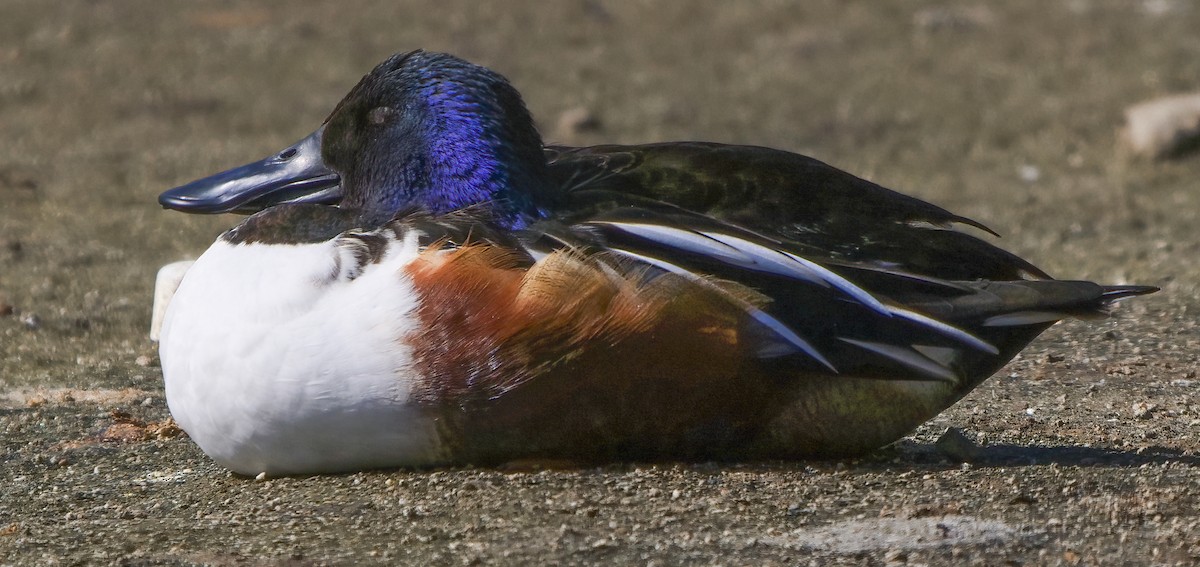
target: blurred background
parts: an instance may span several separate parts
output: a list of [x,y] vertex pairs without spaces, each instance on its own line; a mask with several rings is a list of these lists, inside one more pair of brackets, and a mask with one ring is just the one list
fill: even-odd
[[[853,173],[977,219],[1005,236],[999,244],[1063,278],[1160,285],[1165,292],[1131,302],[1105,323],[1058,325],[991,381],[938,419],[1012,446],[1112,447],[1117,453],[1055,458],[1077,466],[1111,458],[1137,461],[1145,450],[1195,451],[1200,420],[1193,396],[1200,345],[1198,281],[1200,277],[1200,157],[1184,152],[1161,159],[1146,158],[1120,141],[1127,108],[1143,101],[1200,91],[1200,6],[1184,0],[690,2],[591,0],[478,2],[469,0],[196,2],[0,0],[0,424],[6,437],[0,506],[0,547],[29,552],[38,533],[93,533],[91,545],[221,550],[246,534],[213,522],[204,543],[179,543],[130,488],[95,488],[147,520],[131,533],[122,522],[80,523],[56,488],[80,481],[71,470],[117,471],[140,483],[148,469],[188,472],[209,462],[185,441],[95,447],[95,432],[123,422],[108,410],[133,407],[146,420],[167,418],[155,348],[147,339],[154,274],[163,263],[196,257],[238,217],[198,217],[160,210],[155,197],[169,187],[268,155],[314,130],[361,76],[391,53],[421,48],[450,52],[506,74],[523,94],[547,141],[574,145],[699,140],[762,145],[805,153]],[[1078,530],[1095,530],[1086,543],[1110,559],[1177,548],[1195,522],[1195,497],[1159,491],[1151,506],[1119,467],[1070,472],[1113,496],[1112,510],[1144,509],[1146,516],[1107,515],[1106,508],[1057,500],[1059,473],[1042,467],[961,473],[955,465],[927,472],[951,504],[934,510],[977,510],[1031,524],[1050,513]],[[910,489],[892,474],[797,467],[755,476],[721,519],[737,534],[834,511],[875,515],[944,498]],[[284,520],[250,507],[262,556],[334,553],[364,561],[357,524],[319,525],[289,544],[273,540]],[[261,501],[256,486],[204,468],[205,488],[163,483],[154,502],[224,510]],[[609,476],[571,476],[532,497],[521,479],[467,472],[487,478],[480,506],[516,506],[571,494],[593,479],[593,502],[610,496]],[[414,476],[407,498],[429,508],[448,534],[476,515],[475,500],[443,498],[433,477]],[[680,469],[611,477],[683,491],[724,474],[709,469]],[[293,503],[354,501],[348,477],[287,485]],[[1080,546],[1054,535],[1046,545],[1021,543],[997,551],[1040,563],[1047,548],[1068,563],[1080,560]],[[522,506],[494,549],[542,528],[544,514]],[[638,508],[649,496],[598,512],[619,511],[608,527],[663,515],[661,508]],[[1155,516],[1182,523],[1174,536],[1141,528]],[[583,553],[606,553],[605,536],[578,537]],[[1048,487],[1038,498],[1004,496],[1026,482]],[[859,482],[851,498],[803,508],[842,489]],[[985,484],[1003,496],[985,505],[970,499]],[[133,392],[101,401],[81,402],[80,392]],[[48,557],[77,540],[45,536]],[[21,505],[51,513],[19,522]],[[687,516],[666,530],[700,530]],[[725,559],[730,549],[714,544],[709,560]],[[344,534],[346,546],[320,539],[324,533]],[[191,510],[166,514],[190,526]],[[441,553],[438,539],[414,553]],[[71,395],[29,394],[70,387]],[[93,440],[62,446],[58,438]],[[902,458],[922,463],[920,450]]]

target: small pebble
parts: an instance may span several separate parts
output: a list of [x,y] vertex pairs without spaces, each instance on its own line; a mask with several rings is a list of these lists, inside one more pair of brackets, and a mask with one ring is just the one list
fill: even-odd
[[935,447],[945,456],[960,462],[966,462],[977,460],[982,454],[981,449],[958,428],[950,427],[943,433],[935,443]]
[[1037,166],[1029,165],[1024,165],[1018,168],[1018,174],[1021,180],[1026,183],[1033,183],[1039,181],[1041,174],[1040,170]]
[[42,324],[40,317],[35,313],[25,313],[20,318],[21,323],[27,328],[31,330],[35,330],[40,328]]
[[592,111],[585,107],[576,107],[563,112],[559,117],[555,130],[556,137],[565,140],[570,140],[584,132],[597,130],[601,127],[598,119]]
[[931,8],[918,11],[913,15],[913,25],[922,32],[933,32],[946,30],[967,31],[989,26],[995,19],[994,15],[986,6],[972,7],[955,6],[947,8]]

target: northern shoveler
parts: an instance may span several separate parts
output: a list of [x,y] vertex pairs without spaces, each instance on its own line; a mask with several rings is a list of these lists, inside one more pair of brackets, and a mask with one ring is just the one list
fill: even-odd
[[848,174],[809,157],[766,148],[689,142],[577,148],[544,146],[517,91],[499,74],[449,55],[415,50],[388,58],[360,81],[316,132],[274,156],[164,192],[161,205],[190,213],[255,213],[221,236],[189,269],[171,303],[161,334],[161,357],[169,408],[180,426],[217,462],[241,474],[288,474],[533,459],[748,459],[856,455],[891,443],[970,392],[1045,329],[1063,317],[1101,315],[1116,300],[1156,289],[1056,280],[1021,258],[952,227],[955,223],[991,232],[979,223]]

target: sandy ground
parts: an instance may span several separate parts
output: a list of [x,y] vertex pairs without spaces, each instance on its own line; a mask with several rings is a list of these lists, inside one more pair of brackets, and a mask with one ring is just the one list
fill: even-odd
[[[1123,159],[1115,135],[1124,106],[1150,97],[1200,89],[1200,6],[1177,0],[971,3],[940,2],[718,2],[682,7],[662,2],[569,1],[478,4],[469,1],[196,3],[0,1],[0,370],[0,564],[258,565],[407,564],[1186,564],[1200,560],[1200,400],[1197,396],[1200,157],[1159,163]],[[237,219],[192,217],[158,210],[154,197],[164,188],[268,154],[310,132],[360,76],[389,53],[419,47],[449,51],[501,70],[523,91],[548,140],[575,144],[693,139],[760,144],[802,152],[983,221],[1005,235],[1003,245],[1061,277],[1160,285],[1163,293],[1127,303],[1109,321],[1058,325],[979,390],[902,442],[861,460],[811,463],[624,464],[589,470],[521,472],[473,469],[254,480],[229,475],[169,428],[155,349],[146,336],[154,271],[166,262],[195,256]],[[941,450],[934,442],[947,427],[958,427],[979,449]]]

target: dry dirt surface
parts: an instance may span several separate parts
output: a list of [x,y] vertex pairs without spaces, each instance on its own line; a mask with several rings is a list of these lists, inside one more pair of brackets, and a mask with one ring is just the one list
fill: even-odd
[[[1125,159],[1116,140],[1124,107],[1148,98],[1200,89],[1200,6],[1184,0],[1019,2],[631,2],[584,0],[478,3],[474,1],[189,3],[4,0],[0,31],[0,564],[253,565],[447,564],[1008,565],[1190,564],[1200,561],[1200,401],[1197,396],[1200,157],[1154,162]],[[1068,322],[1051,330],[993,379],[907,439],[860,460],[737,464],[618,464],[600,468],[541,471],[458,469],[257,480],[231,475],[210,462],[168,419],[155,348],[146,337],[154,272],[163,263],[197,256],[235,217],[195,217],[159,210],[154,198],[163,189],[276,151],[314,129],[359,77],[390,53],[419,47],[447,51],[498,69],[520,87],[549,141],[575,144],[695,139],[764,145],[799,151],[984,222],[1005,236],[1001,244],[1061,277],[1163,286],[1157,295],[1128,301],[1107,322]],[[935,443],[949,426],[958,440]]]

